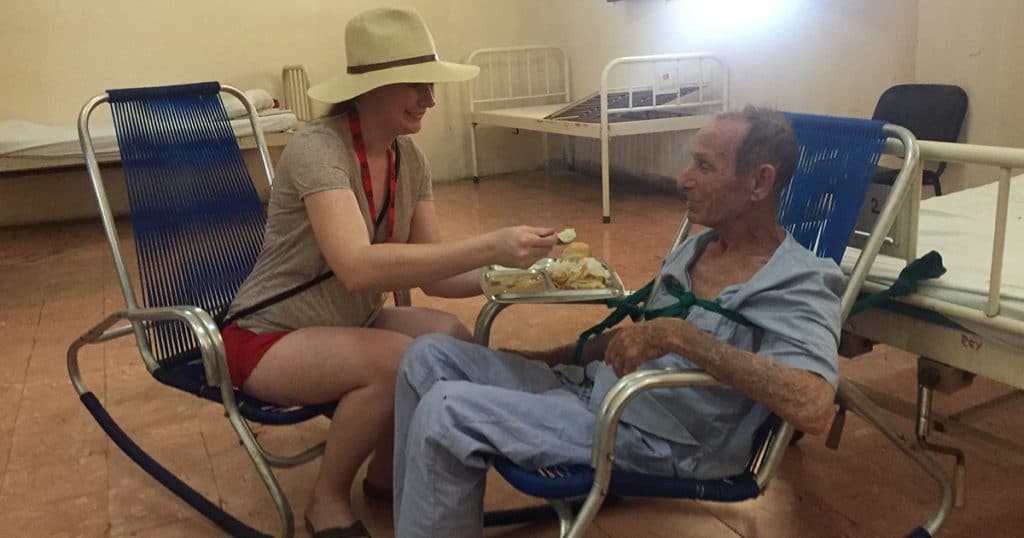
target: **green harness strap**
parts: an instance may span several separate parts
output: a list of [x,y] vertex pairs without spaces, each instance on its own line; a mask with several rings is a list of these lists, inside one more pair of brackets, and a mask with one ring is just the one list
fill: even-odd
[[739,313],[725,308],[715,302],[697,298],[693,293],[685,289],[676,280],[671,280],[664,284],[665,291],[677,299],[677,302],[666,307],[650,310],[646,310],[646,304],[653,287],[653,279],[639,290],[625,297],[606,301],[607,306],[616,309],[601,322],[581,333],[577,343],[574,363],[580,364],[585,343],[590,338],[596,336],[613,327],[629,316],[634,322],[640,319],[648,320],[663,317],[685,317],[691,307],[696,306],[721,315],[739,324],[754,327],[752,323]]
[[917,285],[921,280],[937,278],[943,275],[946,271],[940,254],[933,250],[908,264],[900,273],[898,277],[889,288],[861,298],[855,303],[849,315],[853,316],[869,308],[880,306],[886,303],[889,299],[910,294],[917,290]]
[[[677,299],[676,303],[659,309],[647,310],[646,303],[652,290],[654,281],[652,280],[639,290],[625,297],[606,301],[607,306],[616,309],[601,322],[581,333],[576,346],[574,363],[580,364],[585,343],[589,339],[598,335],[620,323],[628,316],[634,322],[642,319],[647,320],[663,317],[685,317],[691,307],[696,306],[718,314],[737,323],[750,327],[756,327],[748,319],[736,312],[725,308],[715,302],[697,298],[692,292],[686,290],[675,280],[668,281],[665,285],[665,291]],[[910,263],[888,289],[864,297],[857,301],[851,311],[851,316],[870,308],[882,305],[891,298],[909,294],[916,290],[918,281],[942,276],[946,271],[940,255],[936,251],[932,251]]]

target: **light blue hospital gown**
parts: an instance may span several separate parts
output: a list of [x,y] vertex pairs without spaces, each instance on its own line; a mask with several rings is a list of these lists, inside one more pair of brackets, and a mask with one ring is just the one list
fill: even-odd
[[[555,371],[541,363],[435,334],[414,340],[404,356],[396,386],[395,489],[394,519],[397,537],[481,536],[485,476],[496,454],[527,468],[589,462],[595,415],[605,394],[617,379],[612,369],[602,362]],[[725,308],[740,313],[755,326],[749,327],[694,306],[685,318],[696,326],[737,347],[822,376],[835,387],[838,381],[837,348],[840,329],[840,299],[846,279],[832,261],[818,258],[788,235],[771,258],[747,283],[726,287],[716,301]],[[726,476],[740,473],[746,465],[755,431],[771,412],[732,388],[656,389],[632,401],[623,413],[616,441],[616,465],[623,470],[697,478]],[[686,289],[692,288],[687,270],[715,233],[710,230],[684,241],[662,264],[663,280],[675,278]],[[640,369],[697,367],[675,353],[644,363]],[[659,308],[674,303],[677,299],[656,289],[648,307]]]

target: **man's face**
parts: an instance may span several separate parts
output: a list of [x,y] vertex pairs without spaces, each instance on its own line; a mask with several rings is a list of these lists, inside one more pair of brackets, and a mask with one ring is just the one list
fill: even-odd
[[742,120],[715,120],[700,130],[691,149],[692,163],[677,179],[677,186],[687,205],[689,219],[694,223],[714,227],[720,223],[742,216],[750,201],[753,181],[750,177],[738,178],[735,171],[736,151],[749,127]]

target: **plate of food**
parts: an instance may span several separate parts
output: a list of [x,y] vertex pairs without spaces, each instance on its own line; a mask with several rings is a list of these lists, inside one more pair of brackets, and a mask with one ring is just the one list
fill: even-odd
[[624,292],[621,281],[607,263],[592,255],[591,248],[584,242],[572,241],[558,258],[549,257],[539,260],[529,268],[521,269],[492,265],[485,268],[481,275],[481,288],[488,299],[498,302],[523,302],[548,303],[586,301],[597,301],[622,296]]

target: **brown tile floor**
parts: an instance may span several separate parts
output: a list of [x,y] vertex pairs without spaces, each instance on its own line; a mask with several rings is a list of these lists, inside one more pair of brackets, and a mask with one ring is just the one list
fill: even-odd
[[[119,309],[122,303],[100,227],[95,221],[0,230],[0,438],[0,536],[217,536],[219,531],[155,483],[109,441],[76,398],[66,373],[65,354],[69,343],[104,314]],[[876,432],[855,417],[848,419],[841,451],[826,450],[820,438],[807,438],[789,452],[771,490],[760,499],[732,505],[659,500],[625,502],[602,513],[587,535],[595,537],[676,536],[885,536],[903,535],[928,515],[935,494],[931,483]],[[615,191],[613,225],[600,225],[598,181],[562,172],[548,177],[541,173],[487,178],[479,187],[467,182],[436,186],[436,199],[445,232],[453,238],[504,225],[527,223],[559,227],[570,225],[620,272],[628,288],[640,286],[655,271],[680,222],[679,206],[672,195]],[[86,382],[141,445],[203,493],[246,520],[273,530],[277,515],[217,407],[163,388],[150,379],[127,340],[85,348],[80,361]],[[1022,454],[978,442],[953,439],[968,452],[968,506],[953,512],[945,527],[945,536],[1014,536],[1024,524],[1024,492],[1019,488],[1024,462]],[[570,340],[605,313],[602,307],[521,306],[506,310],[493,328],[494,346],[537,348]],[[914,394],[914,360],[908,354],[879,345],[871,355],[842,363],[845,375],[910,402]],[[984,414],[976,424],[1021,444],[1024,433],[1019,417],[1024,408],[1024,397]],[[258,428],[262,440],[285,451],[305,444],[324,432],[324,421],[288,429]],[[948,412],[1009,390],[995,383],[978,379],[970,389],[937,400],[939,411]],[[301,514],[316,465],[307,465],[278,473],[297,513]],[[471,327],[483,300],[442,301],[416,295],[416,303],[453,310]],[[378,536],[391,536],[388,508],[357,499],[358,509]],[[495,478],[486,500],[490,509],[531,503]],[[556,536],[553,523],[487,531],[490,537]],[[895,424],[909,432],[910,421],[894,417]]]

